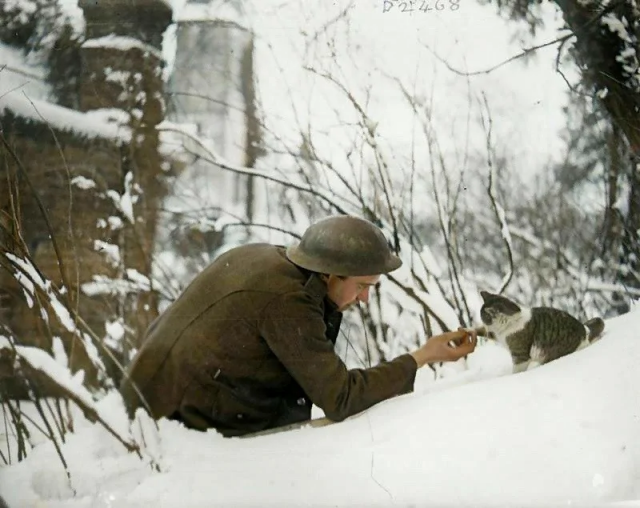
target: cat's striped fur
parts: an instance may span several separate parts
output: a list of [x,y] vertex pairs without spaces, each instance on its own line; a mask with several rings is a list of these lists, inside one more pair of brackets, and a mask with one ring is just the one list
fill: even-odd
[[510,351],[514,365],[514,372],[531,369],[572,353],[589,345],[600,337],[604,329],[604,321],[600,318],[595,318],[583,323],[566,312],[555,308],[543,307],[526,308],[503,296],[481,291],[481,295],[484,302],[480,313],[486,332]]

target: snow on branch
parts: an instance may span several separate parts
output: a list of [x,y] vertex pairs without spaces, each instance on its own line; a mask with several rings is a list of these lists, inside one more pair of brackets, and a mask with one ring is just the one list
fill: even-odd
[[93,281],[82,284],[82,290],[87,296],[106,295],[119,295],[136,294],[142,292],[147,292],[151,290],[151,282],[149,278],[140,273],[136,270],[131,268],[126,270],[126,278],[118,278],[116,279],[101,275],[93,275]]
[[621,66],[622,70],[629,79],[629,87],[636,92],[640,89],[640,83],[638,76],[640,66],[637,57],[636,50],[638,43],[637,37],[629,31],[629,23],[624,16],[619,18],[613,13],[608,13],[602,16],[601,23],[607,27],[609,31],[616,35],[619,39],[620,48],[616,60]]
[[81,331],[72,317],[67,308],[59,299],[57,294],[50,280],[46,280],[28,259],[21,258],[11,253],[6,252],[4,255],[17,270],[15,275],[16,279],[30,298],[31,303],[37,299],[36,288],[45,295],[50,306],[60,323],[67,331],[80,338],[83,344],[88,357],[99,372],[105,372],[105,366],[101,359],[97,349],[89,335]]
[[98,408],[88,390],[82,385],[81,376],[72,374],[69,369],[60,363],[53,357],[40,348],[16,345],[6,337],[0,335],[0,350],[7,349],[13,351],[22,368],[28,371],[39,371],[61,391],[65,397],[71,400],[80,408],[87,419],[92,422],[98,422],[130,452],[134,452],[142,459],[140,447],[130,436],[124,436],[116,429],[117,425],[110,421],[109,415]]
[[[625,293],[635,297],[640,297],[640,289],[633,288],[625,285],[600,281],[582,271],[580,261],[572,258],[565,252],[560,252],[567,274],[580,283],[586,292],[612,293]],[[531,256],[541,257],[550,252],[557,253],[558,247],[549,241],[541,238],[529,231],[512,224],[508,227],[512,237],[524,242],[528,245],[528,251]],[[487,218],[483,217],[482,214],[478,214],[474,217],[476,221],[487,226],[492,226],[494,222]]]
[[114,190],[110,190],[106,191],[106,195],[113,201],[114,205],[130,223],[134,224],[135,222],[133,206],[138,200],[139,198],[138,194],[134,194],[134,191],[141,192],[141,190],[137,184],[133,183],[133,175],[130,170],[125,176],[124,183],[124,192],[121,194]]
[[76,186],[81,189],[86,190],[97,187],[95,181],[80,175],[77,175],[71,180],[71,184]]

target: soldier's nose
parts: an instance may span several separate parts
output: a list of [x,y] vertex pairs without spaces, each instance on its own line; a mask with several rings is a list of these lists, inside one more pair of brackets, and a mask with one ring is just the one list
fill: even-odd
[[369,297],[369,289],[367,288],[358,295],[357,298],[358,300],[363,302],[364,303],[368,303]]

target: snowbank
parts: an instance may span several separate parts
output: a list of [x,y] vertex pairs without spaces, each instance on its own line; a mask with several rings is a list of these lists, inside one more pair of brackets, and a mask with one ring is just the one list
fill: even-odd
[[[84,423],[63,447],[73,482],[70,486],[50,444],[39,444],[25,461],[1,470],[0,491],[12,507],[46,506],[54,508],[80,507],[321,506],[539,506],[543,504],[632,506],[640,494],[640,371],[637,367],[640,360],[640,308],[607,322],[606,336],[591,347],[530,372],[505,375],[507,355],[495,345],[481,345],[469,359],[468,369],[436,380],[428,368],[422,369],[415,392],[383,403],[344,422],[315,429],[307,428],[250,439],[225,439],[214,433],[190,432],[174,422],[161,421],[159,435],[145,427],[147,445],[155,435],[162,472],[153,472],[150,466],[122,450],[122,446],[98,426]],[[101,412],[110,411],[116,419],[123,417],[120,399],[112,394],[101,402]]]

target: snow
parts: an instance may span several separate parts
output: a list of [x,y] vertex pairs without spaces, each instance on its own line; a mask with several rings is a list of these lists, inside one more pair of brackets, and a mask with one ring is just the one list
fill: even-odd
[[[82,371],[71,377],[60,338],[54,338],[53,356],[34,349],[19,349],[25,358],[77,393],[123,436],[137,440],[144,452],[142,459],[129,452],[98,423],[89,423],[75,410],[75,430],[62,445],[70,481],[50,442],[34,436],[29,458],[0,470],[0,492],[11,506],[91,507],[202,506],[370,506],[385,505],[483,506],[616,503],[622,507],[640,497],[639,340],[640,309],[607,322],[606,336],[593,346],[531,372],[512,375],[509,354],[493,342],[483,341],[467,360],[419,370],[414,392],[385,402],[342,423],[250,439],[224,439],[213,431],[200,434],[163,419],[158,428],[142,413],[129,425],[119,395],[113,391],[95,402],[82,386]],[[483,153],[486,139],[468,114],[476,112],[475,97],[485,93],[492,110],[497,148],[509,146],[519,172],[531,175],[560,154],[564,84],[553,67],[556,47],[543,50],[528,65],[512,64],[492,73],[463,79],[443,67],[434,52],[459,69],[479,72],[517,53],[502,22],[486,8],[466,1],[458,12],[412,16],[381,12],[380,2],[358,2],[349,13],[349,27],[326,25],[347,3],[255,5],[246,19],[228,1],[196,6],[177,0],[180,21],[219,20],[256,28],[256,69],[265,123],[288,144],[308,123],[316,150],[349,178],[353,168],[377,162],[370,150],[354,161],[342,157],[350,143],[372,142],[388,169],[394,184],[407,184],[408,155],[421,162],[420,178],[430,179],[434,157],[429,143],[415,133],[421,120],[435,134],[456,178],[467,140]],[[41,123],[40,114],[54,126],[86,135],[129,142],[128,115],[117,109],[82,114],[46,103],[48,88],[38,80],[44,75],[0,44],[0,63],[10,62],[0,74],[0,115],[5,108]],[[246,172],[225,149],[199,137],[194,126],[166,121],[159,126],[163,154],[190,152],[235,172],[269,177],[272,182],[293,183],[354,209],[340,183],[328,177],[311,185],[265,156],[262,166]],[[446,265],[426,246],[418,253],[403,245],[401,254],[407,264],[393,275],[406,284],[415,281],[409,269],[413,268],[429,292],[414,287],[416,295],[453,329],[459,319],[437,283],[446,278]],[[393,285],[385,282],[386,307],[380,311],[396,335],[383,349],[388,355],[399,354],[420,335],[421,304]],[[219,214],[204,216],[196,200],[212,180],[209,173],[169,211],[199,211],[189,225],[204,230],[224,230],[243,221],[243,205],[230,202],[234,193],[214,189],[226,199]],[[81,287],[86,295],[139,293],[151,289],[150,279],[129,268],[120,279],[96,275]],[[98,227],[116,229],[135,219],[133,209],[140,192],[128,172],[123,193],[106,190],[122,216],[99,219]],[[161,56],[157,50],[133,38],[110,36],[86,41],[84,48],[140,49]],[[319,72],[329,72],[369,109],[361,119],[333,84],[308,71],[311,64]],[[30,267],[22,264],[52,301],[59,320],[77,334],[71,314]],[[389,76],[401,79],[429,113],[411,110]],[[109,320],[103,342],[112,346],[123,340],[126,330],[121,320]],[[183,260],[168,249],[157,256],[174,270],[171,287]],[[508,238],[529,233],[507,228],[501,208],[498,232]],[[96,243],[115,263],[120,260],[116,245]],[[297,222],[285,226],[298,234],[307,226],[307,218],[297,214]],[[77,176],[72,183],[83,190],[96,185],[92,180]],[[399,209],[407,198],[400,185],[391,199]],[[31,305],[35,288],[23,277],[20,281]],[[628,30],[613,19],[603,21],[623,37]],[[620,287],[597,285],[585,277],[584,286],[615,291]],[[63,0],[71,10],[82,21],[76,0]],[[420,195],[419,208],[430,208],[431,195]],[[94,359],[98,355],[89,337],[81,336]],[[113,71],[109,79],[122,83],[128,76]],[[541,36],[539,43],[556,37],[551,29]],[[439,209],[446,215],[450,204],[444,198]],[[243,133],[224,131],[232,142]],[[319,34],[314,44],[308,45],[310,33]],[[541,255],[545,246],[531,237]],[[230,248],[235,240],[228,238],[221,250]],[[584,277],[578,265],[574,278]],[[260,221],[269,214],[257,210]],[[478,300],[468,302],[477,311]]]
[[96,227],[103,229],[108,227],[110,230],[114,231],[122,228],[124,224],[121,218],[116,216],[109,216],[106,220],[102,218],[98,219]]
[[150,279],[133,268],[128,268],[125,272],[125,278],[112,278],[101,275],[93,275],[93,280],[82,284],[81,288],[84,294],[88,296],[104,295],[112,295],[117,294],[121,295],[134,294],[151,290],[151,283]]
[[126,332],[123,322],[123,318],[118,318],[113,321],[107,321],[105,324],[106,337],[105,338],[105,344],[115,350],[121,349],[121,344]]
[[77,175],[71,180],[71,184],[76,186],[81,189],[86,190],[96,187],[96,182],[81,175]]
[[151,287],[151,283],[148,277],[142,274],[135,269],[129,268],[126,271],[127,277],[132,281],[140,285],[140,287],[145,288],[144,290],[148,291]]
[[28,14],[33,14],[37,9],[37,3],[33,0],[7,0],[4,7],[7,11],[11,11],[19,7],[20,7],[23,22],[28,20]]
[[93,398],[82,384],[79,378],[73,376],[67,368],[59,363],[44,351],[38,348],[21,346],[15,346],[16,352],[19,356],[28,362],[30,366],[43,372],[56,381],[57,383],[76,395],[86,404],[90,406],[93,405]]
[[125,330],[121,319],[115,321],[106,323],[106,331],[109,336],[115,341],[119,341],[123,338],[125,334]]
[[162,52],[154,47],[144,43],[134,37],[120,36],[111,34],[106,36],[87,40],[82,44],[82,48],[103,48],[116,49],[125,52],[135,48],[140,50],[144,53],[149,53],[158,58],[158,59],[162,59]]
[[633,42],[629,34],[627,29],[620,19],[619,19],[613,14],[605,14],[602,18],[602,23],[606,25],[611,31],[615,33],[624,41],[628,43],[632,43]]
[[31,308],[33,307],[33,295],[35,295],[34,286],[31,280],[28,275],[23,273],[19,271],[15,271],[14,277],[20,286],[25,297],[28,307]]
[[5,96],[12,93],[25,94],[35,99],[46,99],[50,94],[50,87],[45,81],[45,70],[42,66],[28,65],[23,54],[19,49],[8,46],[0,42],[0,107]]
[[[46,82],[46,72],[42,66],[27,63],[27,59],[19,50],[0,43],[0,118],[8,111],[15,115],[39,124],[48,123],[52,128],[64,131],[77,133],[85,137],[111,140],[121,143],[130,142],[130,130],[126,125],[129,119],[125,111],[113,109],[105,109],[83,112],[73,110],[48,102],[52,96],[50,87]],[[69,0],[64,2],[69,5]],[[72,8],[68,5],[64,8]]]
[[[640,495],[640,392],[636,389],[640,380],[640,339],[640,307],[629,313],[607,321],[605,336],[590,347],[529,372],[509,374],[508,353],[494,342],[479,345],[465,368],[451,369],[448,376],[436,378],[427,366],[419,371],[415,392],[388,400],[342,422],[320,428],[305,428],[253,438],[224,438],[212,431],[205,433],[187,430],[175,422],[160,420],[158,432],[140,410],[132,428],[144,433],[148,449],[139,460],[98,425],[76,419],[76,432],[61,446],[72,476],[70,485],[50,443],[41,441],[24,461],[2,469],[0,491],[12,508],[45,505],[58,508],[88,507],[201,506],[518,506],[565,505],[631,506]],[[128,436],[120,398],[113,392],[95,405]],[[154,457],[161,470],[157,473],[149,465],[149,457]]]
[[52,348],[53,356],[57,363],[64,367],[68,367],[68,357],[64,348],[64,346],[61,338],[56,336],[57,337],[53,337]]
[[63,12],[70,21],[76,32],[80,34],[84,33],[85,26],[85,22],[83,10],[78,6],[78,0],[58,0],[58,4],[61,8]]
[[116,191],[112,189],[106,191],[106,195],[112,199],[114,205],[131,224],[135,223],[133,206],[138,200],[138,195],[132,193],[137,190],[137,186],[133,182],[133,174],[130,170],[125,176],[124,181],[124,191],[121,195]]
[[46,297],[46,300],[50,306],[61,325],[65,327],[70,333],[78,335],[90,360],[100,369],[104,369],[104,365],[98,353],[97,349],[90,336],[78,329],[78,328],[66,305],[62,303],[58,297],[62,292],[56,292],[52,286],[51,281],[41,276],[30,260],[22,258],[10,253],[5,253],[6,258],[17,268],[16,273],[16,280],[20,283],[22,290],[28,293],[27,298],[31,304],[36,295],[35,284]]
[[113,244],[99,240],[94,240],[94,250],[104,253],[111,265],[115,267],[119,265],[121,261],[120,250],[118,245]]
[[227,0],[214,0],[209,3],[188,3],[178,10],[178,14],[174,17],[177,22],[211,21],[232,23],[242,27],[245,23],[245,19],[237,7]]
[[114,116],[112,110],[95,110],[87,112],[80,112],[41,100],[31,98],[22,92],[15,91],[0,97],[0,116],[7,110],[15,115],[40,124],[44,122],[48,124],[53,128],[64,131],[77,133],[85,137],[111,140],[122,143],[128,143],[131,137],[129,128],[119,123],[120,115]]

